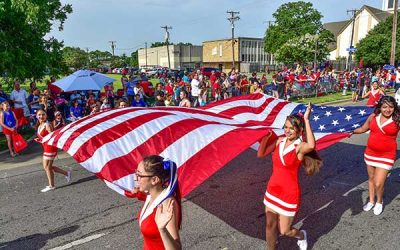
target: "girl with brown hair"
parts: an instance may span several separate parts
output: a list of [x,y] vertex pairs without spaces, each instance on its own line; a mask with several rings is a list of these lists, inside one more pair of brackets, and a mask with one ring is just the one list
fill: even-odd
[[[311,111],[311,105],[309,104],[303,118],[298,115],[292,115],[287,117],[284,127],[285,137],[278,138],[275,149],[272,156],[273,168],[273,172],[268,183],[264,198],[264,203],[266,207],[266,238],[268,249],[276,249],[276,243],[279,233],[286,236],[298,239],[297,244],[301,250],[307,249],[307,238],[305,229],[300,231],[292,226],[295,214],[299,209],[301,192],[298,177],[300,166],[303,165],[307,175],[312,175],[319,171],[322,162],[315,150],[316,143],[309,119]],[[261,140],[259,149],[257,155],[260,158],[267,155],[268,141],[272,133],[270,133]],[[302,136],[304,129],[306,140],[302,142]]]
[[[54,176],[54,172],[60,173],[65,176],[68,183],[70,182],[71,178],[71,171],[66,171],[59,168],[53,165],[53,163],[58,151],[56,147],[47,144],[43,144],[43,166],[45,170],[47,177],[49,185],[40,191],[43,192],[47,192],[55,189]],[[52,124],[47,121],[47,114],[43,109],[39,109],[36,114],[38,122],[36,126],[37,132],[37,137],[35,140],[40,143],[42,143],[43,138],[54,130]]]
[[140,227],[144,240],[144,245],[143,249],[149,250],[168,249],[182,249],[179,233],[182,218],[181,207],[181,200],[178,183],[177,168],[175,163],[160,156],[156,155],[151,155],[146,157],[139,163],[135,176],[135,181],[138,187],[133,189],[131,197],[135,197],[141,200],[145,200],[145,203],[138,216]]

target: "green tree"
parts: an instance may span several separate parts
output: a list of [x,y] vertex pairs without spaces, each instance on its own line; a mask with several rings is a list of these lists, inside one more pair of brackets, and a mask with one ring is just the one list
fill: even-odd
[[[393,22],[393,16],[390,16],[385,20],[376,25],[373,29],[368,32],[367,36],[360,40],[358,44],[356,44],[357,52],[356,50],[355,56],[358,61],[362,59],[364,64],[367,65],[382,64],[389,63],[390,59],[391,49],[391,42]],[[400,40],[396,38],[396,59],[400,58]],[[397,31],[398,35],[400,31],[400,21],[398,18]]]
[[133,67],[138,67],[139,65],[138,56],[138,52],[137,50],[131,53],[130,61],[130,65]]
[[291,39],[288,41],[276,51],[275,55],[276,60],[285,64],[291,64],[296,63],[305,64],[311,62],[313,62],[315,58],[317,63],[326,58],[329,54],[329,49],[328,47],[329,43],[333,41],[333,35],[328,31],[325,30],[320,33],[315,35],[307,34],[302,36]]
[[52,25],[57,25],[59,30],[63,30],[63,26],[68,14],[72,12],[72,8],[70,4],[62,5],[59,0],[48,1],[42,0],[1,0],[0,5],[0,75],[6,74],[11,77],[28,78],[41,78],[46,72],[53,74],[58,73],[62,68],[62,55],[61,50],[64,44],[53,37],[45,38],[45,35],[51,31]]
[[88,55],[85,51],[79,48],[75,47],[65,47],[63,50],[63,61],[68,68],[73,68],[73,70],[77,70],[85,67],[88,66],[88,59],[89,61]]
[[[152,48],[159,47],[167,45],[167,43],[165,42],[154,42],[156,43],[152,43],[150,47]],[[174,44],[170,42],[169,45],[173,45]]]
[[314,9],[312,3],[299,1],[297,2],[292,2],[281,5],[273,15],[275,22],[266,31],[264,40],[265,46],[265,51],[273,54],[279,50],[286,42],[292,39],[303,36],[307,34],[315,35],[319,31],[323,31],[321,19],[322,17],[321,13]]

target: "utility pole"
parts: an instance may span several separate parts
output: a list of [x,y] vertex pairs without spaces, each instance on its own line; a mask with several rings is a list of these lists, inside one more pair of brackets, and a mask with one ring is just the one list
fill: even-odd
[[114,58],[115,55],[114,53],[115,51],[116,45],[116,41],[109,41],[109,43],[111,43],[112,54]]
[[90,60],[89,55],[89,47],[85,47],[86,52],[87,56],[87,62],[86,67],[89,68],[89,64]]
[[347,13],[351,12],[353,16],[352,19],[352,28],[350,44],[349,51],[349,55],[347,63],[347,67],[346,67],[350,72],[351,67],[352,55],[354,53],[353,50],[353,39],[354,35],[355,21],[357,9],[353,9],[351,10],[347,10]]
[[147,70],[147,64],[148,66],[147,61],[147,42],[145,42],[145,67]]
[[239,20],[240,18],[239,16],[235,16],[241,13],[239,12],[234,11],[230,10],[232,11],[227,11],[227,13],[231,15],[229,16],[231,17],[227,18],[230,22],[231,23],[232,35],[232,68],[235,68],[235,56],[234,47],[235,43],[234,36],[234,30],[235,26],[234,22]]
[[171,26],[167,26],[167,25],[165,26],[161,26],[161,28],[165,29],[166,35],[165,34],[167,48],[168,64],[168,68],[171,69],[170,59],[169,48],[169,39],[170,35],[168,30],[173,28]]
[[397,24],[398,8],[398,0],[394,0],[394,9],[393,22],[392,35],[391,50],[390,65],[391,65],[395,66],[395,62],[396,46],[397,28]]

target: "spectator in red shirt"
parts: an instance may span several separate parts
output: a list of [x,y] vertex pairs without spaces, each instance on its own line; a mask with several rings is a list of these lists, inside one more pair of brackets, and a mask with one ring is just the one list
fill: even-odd
[[63,89],[61,89],[55,85],[53,84],[56,80],[56,79],[53,75],[50,80],[50,81],[47,82],[48,88],[48,89],[52,95],[53,100],[58,94],[61,94],[62,90]]
[[216,79],[215,71],[213,69],[211,72],[210,79],[210,83],[212,87],[214,83],[215,83]]

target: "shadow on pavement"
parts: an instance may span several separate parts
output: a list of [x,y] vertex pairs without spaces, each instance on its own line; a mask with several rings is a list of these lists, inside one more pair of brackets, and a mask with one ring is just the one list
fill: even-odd
[[[338,143],[320,152],[324,165],[320,173],[312,177],[307,177],[302,169],[300,176],[302,195],[300,210],[295,219],[294,224],[302,221],[302,227],[308,231],[310,250],[320,237],[330,232],[340,221],[344,213],[350,209],[352,217],[362,212],[362,206],[366,202],[362,197],[363,192],[368,191],[357,186],[367,181],[367,173],[363,157],[365,146],[345,143]],[[271,156],[264,159],[257,159],[255,150],[249,149],[241,154],[192,192],[187,199],[209,212],[240,232],[251,237],[265,240],[265,220],[263,198],[267,182],[271,174]],[[397,186],[400,181],[399,174],[399,169],[394,169],[387,181],[385,187],[384,205],[388,205],[399,193]],[[280,237],[279,249],[297,249],[296,240]]]
[[48,240],[71,233],[75,231],[80,227],[76,225],[70,227],[64,228],[58,231],[47,234],[35,234],[19,238],[13,241],[8,242],[0,243],[0,249],[20,250],[21,249],[29,250],[40,249],[45,246],[48,241]]
[[91,176],[87,176],[89,177],[82,178],[67,185],[65,185],[65,187],[70,186],[76,185],[79,184],[90,181],[97,180],[99,179],[94,175]]

